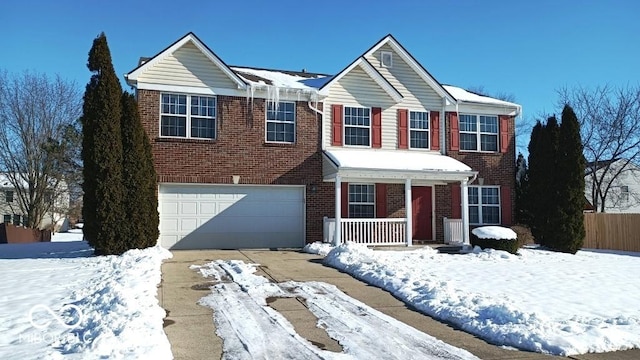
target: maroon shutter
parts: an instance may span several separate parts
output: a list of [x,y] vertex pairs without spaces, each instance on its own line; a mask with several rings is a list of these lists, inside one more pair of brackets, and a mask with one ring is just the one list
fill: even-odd
[[460,136],[459,129],[458,114],[453,112],[448,113],[449,117],[450,135],[451,139],[450,148],[451,151],[458,151],[460,147],[459,148]]
[[501,210],[502,222],[501,220],[502,225],[512,225],[512,209],[511,194],[511,190],[509,186],[501,186],[500,191],[500,200]]
[[461,214],[461,189],[460,185],[455,184],[451,186],[451,218],[454,219],[459,219],[462,217]]
[[510,141],[509,136],[509,122],[510,118],[509,116],[501,115],[499,118],[499,122],[500,130],[499,128],[500,136],[500,152],[502,153],[506,153],[508,149]]
[[398,109],[398,115],[397,113],[398,123],[398,149],[408,149],[408,109]]
[[339,104],[333,104],[332,107],[332,146],[343,146],[343,129],[342,131],[343,123],[343,106]]
[[381,126],[381,108],[377,107],[373,107],[372,110],[372,148],[381,148],[382,143],[381,132],[382,131]]
[[387,218],[387,199],[386,195],[387,193],[386,188],[386,184],[377,183],[375,186],[375,190],[376,194],[375,198],[376,212],[376,218]]
[[344,182],[342,183],[341,184],[341,217],[348,218],[349,216],[348,212],[348,208],[349,204],[348,205],[349,197],[348,190],[349,188],[348,183]]
[[430,117],[431,147],[430,145],[431,150],[440,150],[439,138],[440,140],[439,129],[440,121],[439,117],[440,113],[437,111],[430,111]]

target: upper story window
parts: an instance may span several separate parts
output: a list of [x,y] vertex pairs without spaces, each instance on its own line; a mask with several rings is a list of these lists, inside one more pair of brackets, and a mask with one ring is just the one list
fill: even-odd
[[460,149],[467,151],[498,152],[498,116],[460,114]]
[[161,96],[161,120],[160,125],[161,129],[160,134],[166,137],[176,137],[210,139],[215,139],[216,135],[216,97],[179,94],[171,94],[163,93]]
[[350,107],[344,107],[344,145],[363,146],[371,146],[370,140],[371,138],[371,113],[370,108]]
[[620,200],[624,202],[625,202],[629,201],[629,187],[624,185],[620,187]]
[[409,111],[409,127],[410,147],[417,149],[429,149],[429,113],[425,112]]
[[500,224],[500,202],[499,187],[495,186],[468,186],[469,222],[472,224]]
[[14,195],[13,191],[5,191],[5,201],[8,203],[10,203],[14,201]]
[[348,208],[349,218],[375,218],[375,184],[349,184],[348,195],[349,201]]
[[267,102],[266,119],[266,142],[289,143],[295,143],[295,112],[296,108],[294,102],[280,102],[276,104],[272,102]]

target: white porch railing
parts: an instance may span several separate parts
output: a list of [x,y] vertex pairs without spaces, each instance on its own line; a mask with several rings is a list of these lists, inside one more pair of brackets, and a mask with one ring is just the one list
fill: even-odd
[[[406,220],[402,218],[359,219],[341,218],[341,240],[348,241],[369,245],[406,245]],[[324,242],[333,243],[335,238],[335,219],[324,217],[323,226],[323,238]]]
[[449,219],[445,217],[443,220],[444,224],[444,242],[447,244],[461,244],[464,242],[463,229],[463,224],[462,219]]

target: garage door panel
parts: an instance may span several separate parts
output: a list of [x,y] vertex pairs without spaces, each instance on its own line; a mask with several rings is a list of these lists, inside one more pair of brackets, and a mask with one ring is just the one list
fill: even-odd
[[173,185],[161,184],[159,189],[161,242],[163,246],[176,249],[201,248],[259,248],[282,247],[301,247],[304,243],[304,188],[288,186],[237,186],[203,185]]

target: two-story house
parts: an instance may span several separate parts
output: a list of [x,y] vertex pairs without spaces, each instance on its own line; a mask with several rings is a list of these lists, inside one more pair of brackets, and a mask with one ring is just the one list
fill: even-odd
[[139,66],[126,75],[127,83],[135,88],[144,126],[151,140],[159,181],[160,242],[164,247],[179,248],[299,247],[314,241],[356,241],[371,244],[411,244],[418,241],[468,240],[469,226],[512,223],[515,158],[514,118],[520,113],[520,105],[477,95],[456,87],[441,85],[391,34],[385,37],[335,75],[229,66],[191,32],[151,58],[142,60]]
[[633,162],[626,159],[616,159],[604,161],[587,163],[585,174],[585,196],[592,210],[598,212],[602,212],[602,198],[605,191],[607,191],[604,203],[604,212],[611,213],[640,213],[640,167]]

